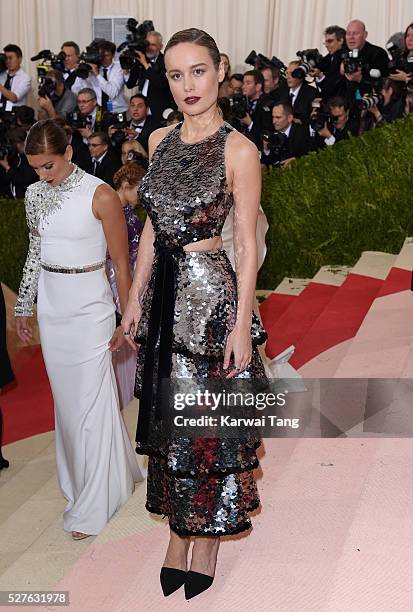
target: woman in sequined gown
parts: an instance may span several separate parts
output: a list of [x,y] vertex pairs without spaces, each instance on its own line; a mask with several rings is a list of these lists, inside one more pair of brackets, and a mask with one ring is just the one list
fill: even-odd
[[[154,131],[149,142],[151,164],[140,186],[140,199],[148,214],[141,238],[135,275],[122,324],[129,342],[134,338],[140,346],[136,376],[136,394],[140,400],[137,433],[137,453],[149,454],[146,508],[151,511],[169,518],[170,540],[161,574],[161,585],[166,596],[184,584],[187,600],[212,585],[221,536],[238,533],[252,527],[248,513],[259,506],[259,498],[253,472],[258,464],[256,450],[261,441],[251,435],[229,440],[162,436],[156,408],[156,399],[161,378],[266,378],[257,348],[267,337],[253,311],[257,266],[256,224],[260,201],[261,173],[258,152],[255,145],[223,121],[217,106],[217,92],[225,72],[215,41],[202,30],[190,29],[175,34],[165,48],[165,60],[168,80],[177,105],[184,114],[184,123]],[[232,205],[235,211],[234,229],[235,273],[222,246],[221,230]],[[191,536],[195,536],[189,572],[187,558]]]
[[[128,232],[129,264],[132,276],[135,269],[139,240],[143,226],[133,210],[138,205],[138,186],[145,172],[143,166],[133,162],[128,162],[117,171],[112,179],[122,205]],[[116,377],[120,406],[121,410],[128,405],[134,396],[134,388],[137,353],[126,341],[117,351],[112,352],[112,360]],[[107,264],[107,272],[116,308],[116,317],[120,322],[121,314],[121,309],[119,295],[116,282],[116,275],[112,259],[108,253]]]
[[28,253],[15,309],[17,333],[23,342],[32,337],[31,322],[34,301],[37,295],[37,313],[42,351],[54,399],[57,474],[61,490],[67,502],[63,517],[63,527],[76,540],[100,533],[111,517],[133,492],[135,482],[142,479],[119,408],[116,384],[110,354],[122,346],[124,338],[120,328],[115,331],[114,304],[105,269],[106,252],[108,248],[117,269],[117,283],[121,304],[125,308],[131,279],[128,259],[126,226],[119,198],[111,188],[71,163],[72,149],[68,143],[65,131],[52,120],[37,122],[28,132],[25,149],[28,160],[41,179],[28,188],[25,201],[30,240]]

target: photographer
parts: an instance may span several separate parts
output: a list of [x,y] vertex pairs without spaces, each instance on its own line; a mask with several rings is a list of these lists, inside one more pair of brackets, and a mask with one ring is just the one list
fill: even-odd
[[128,110],[129,112],[130,120],[128,126],[125,130],[128,140],[135,140],[140,143],[148,153],[148,142],[150,134],[156,129],[160,127],[160,124],[152,117],[154,116],[148,114],[149,108],[146,97],[141,94],[136,94],[131,97]]
[[64,55],[64,71],[63,75],[65,80],[65,87],[70,90],[77,77],[76,70],[78,67],[80,59],[80,50],[78,45],[73,41],[66,41],[61,45],[61,50]]
[[8,155],[0,159],[0,165],[5,172],[3,180],[6,180],[10,186],[10,192],[12,196],[17,199],[24,198],[27,187],[39,180],[37,174],[29,164],[26,156],[24,152],[24,145],[27,133],[25,129],[21,127],[16,127],[7,133],[7,138],[10,148]]
[[360,122],[359,118],[355,113],[351,113],[347,102],[345,98],[337,96],[329,100],[327,104],[327,113],[319,112],[316,106],[310,122],[311,127],[315,132],[315,149],[318,150],[327,146],[331,146],[338,142],[349,138],[349,135],[358,136],[360,129]]
[[391,79],[386,79],[380,94],[369,96],[360,101],[359,103],[363,110],[363,131],[381,126],[385,123],[391,123],[405,115],[405,105],[407,93],[402,83],[394,81]]
[[77,113],[72,113],[68,118],[68,122],[74,132],[74,138],[82,140],[85,145],[88,146],[88,139],[93,132],[97,132],[101,130],[101,125],[100,118],[101,112],[97,104],[96,92],[90,88],[84,88],[79,91],[77,98]]
[[11,111],[14,106],[26,105],[26,99],[31,87],[31,77],[21,69],[22,57],[22,51],[17,45],[9,44],[3,50],[5,54],[7,70],[0,73],[0,109],[7,111]]
[[364,23],[359,20],[353,20],[348,24],[346,32],[346,42],[348,49],[347,57],[344,57],[340,70],[346,80],[346,91],[345,95],[351,108],[354,105],[355,101],[365,94],[369,94],[372,90],[371,75],[371,70],[378,71],[381,77],[386,77],[389,73],[389,58],[385,50],[367,41],[368,32],[366,30]]
[[163,46],[162,36],[159,32],[151,31],[146,34],[147,48],[146,53],[136,49],[135,53],[138,63],[133,66],[129,73],[125,70],[126,87],[130,89],[136,86],[139,86],[139,92],[146,97],[153,117],[156,121],[161,122],[163,111],[167,108],[171,108],[175,109],[176,105],[172,97],[167,79],[164,58],[161,50]]
[[[413,22],[407,28],[404,34],[404,50],[401,56],[400,61],[396,62],[395,70],[390,74],[390,78],[394,81],[398,81],[407,85],[408,83],[413,81]],[[412,70],[407,71],[400,69],[402,65],[404,68],[406,64],[411,64]]]
[[281,102],[273,106],[272,113],[272,120],[275,134],[282,137],[275,138],[273,133],[264,138],[261,156],[261,163],[267,166],[274,165],[288,166],[293,160],[307,154],[311,149],[311,142],[309,132],[307,127],[294,122],[294,117],[291,105],[287,102]]
[[324,44],[328,52],[323,58],[319,67],[311,71],[311,75],[316,78],[318,88],[324,101],[336,96],[343,95],[346,87],[344,77],[340,71],[343,52],[347,50],[345,41],[346,37],[346,30],[339,26],[336,25],[327,27],[324,31]]
[[65,84],[63,74],[55,69],[47,71],[47,75],[39,89],[38,103],[43,112],[39,114],[39,119],[45,119],[49,118],[53,119],[60,116],[66,119],[67,115],[73,111],[76,106],[76,96],[69,90],[65,88]]
[[100,65],[93,63],[88,63],[91,68],[91,73],[85,80],[78,77],[72,87],[72,92],[78,95],[81,89],[88,87],[93,89],[96,95],[97,101],[103,112],[107,110],[107,106],[110,99],[112,106],[112,111],[118,113],[127,111],[127,104],[123,93],[124,83],[123,72],[119,63],[113,61],[116,50],[115,46],[112,42],[106,41],[98,43],[98,48],[100,56]]
[[232,95],[235,94],[242,94],[243,75],[240,73],[235,73],[231,75],[230,80],[230,86],[232,91]]
[[271,131],[272,125],[271,111],[273,104],[271,97],[263,92],[264,82],[264,78],[260,71],[254,69],[244,73],[243,79],[242,92],[248,101],[247,111],[244,117],[239,119],[242,130],[257,146],[258,149],[261,144],[263,131]]
[[259,69],[264,79],[264,84],[263,91],[272,98],[274,104],[284,100],[288,99],[288,87],[285,79],[281,76],[280,69],[272,64]]
[[308,126],[309,121],[312,110],[312,103],[315,97],[316,98],[318,93],[315,87],[310,86],[305,80],[305,73],[300,67],[300,61],[296,60],[289,63],[286,74],[287,84],[289,88],[289,92],[288,92],[290,103],[292,107],[295,120],[307,126]]
[[113,176],[122,164],[121,165],[121,160],[111,145],[109,137],[105,132],[94,132],[89,139],[89,149],[92,160],[92,171],[94,175],[100,178],[108,184],[113,187]]

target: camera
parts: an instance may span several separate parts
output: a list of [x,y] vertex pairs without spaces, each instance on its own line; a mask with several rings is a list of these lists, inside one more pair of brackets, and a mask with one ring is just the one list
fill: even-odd
[[67,114],[67,121],[68,125],[74,129],[74,130],[86,128],[90,128],[92,124],[93,118],[92,120],[92,115],[82,115],[79,111],[74,111]]
[[312,70],[319,67],[323,58],[318,49],[305,49],[307,50],[297,51],[296,55],[300,58],[301,62],[300,64],[291,74],[292,77],[302,79],[306,78]]
[[119,113],[105,113],[103,120],[106,126],[115,128],[116,131],[112,134],[111,138],[111,142],[114,147],[121,145],[127,138],[127,137],[124,131],[128,124],[126,113],[123,112]]
[[356,106],[361,110],[369,110],[375,106],[379,106],[383,105],[384,101],[383,94],[376,93],[371,95],[364,97],[356,101]]
[[80,62],[75,72],[76,76],[82,79],[87,79],[91,70],[90,64],[94,64],[100,67],[101,63],[101,56],[99,46],[100,43],[104,41],[104,39],[96,38],[85,48],[87,49],[80,54]]
[[146,37],[149,32],[154,31],[154,25],[152,20],[144,20],[140,25],[135,18],[129,18],[127,22],[126,27],[129,32],[126,36],[126,40],[118,46],[117,51],[122,52],[118,59],[123,70],[130,70],[138,61],[136,57],[135,51],[140,51],[146,55],[148,45]]
[[229,107],[230,111],[235,118],[240,119],[244,118],[248,112],[248,97],[240,93],[235,93],[234,95],[227,98],[229,103]]
[[313,112],[310,118],[310,127],[316,132],[317,132],[324,128],[326,123],[328,128],[331,132],[333,120],[329,112],[327,111],[325,106],[321,104],[320,100],[314,100],[312,103]]
[[65,55],[63,51],[55,54],[48,49],[45,49],[30,58],[31,61],[36,61],[41,60],[41,63],[36,66],[38,87],[38,94],[41,98],[47,96],[51,98],[55,92],[56,83],[51,78],[47,77],[47,73],[52,69],[57,70],[62,72],[64,69],[64,63]]
[[138,164],[144,168],[146,170],[148,167],[149,163],[147,158],[137,151],[133,150],[132,150],[127,153],[127,162],[134,162]]
[[285,133],[279,131],[271,132],[265,131],[262,136],[264,141],[270,149],[273,160],[272,165],[277,167],[280,166],[282,161],[287,158],[288,152],[287,143],[288,139]]
[[362,68],[363,65],[359,49],[354,49],[346,52],[342,56],[345,74],[353,74]]
[[400,70],[409,73],[413,73],[413,56],[405,56],[403,49],[399,47],[392,42],[390,42],[386,45],[386,49],[390,56],[391,60],[389,64],[389,69],[390,73]]
[[285,72],[286,68],[285,64],[281,60],[274,56],[270,59],[259,52],[258,55],[255,50],[252,50],[244,61],[248,64],[259,70],[266,68],[274,67],[279,69],[283,73]]

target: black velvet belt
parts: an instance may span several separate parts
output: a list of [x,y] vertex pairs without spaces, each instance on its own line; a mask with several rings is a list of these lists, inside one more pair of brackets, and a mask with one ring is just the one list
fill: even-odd
[[[136,442],[146,442],[148,438],[151,410],[155,399],[155,419],[160,420],[162,415],[161,388],[162,379],[170,377],[172,365],[172,351],[175,296],[175,262],[172,255],[185,252],[182,246],[168,247],[155,240],[155,255],[157,259],[152,301],[149,318],[147,339],[145,349],[145,357],[139,406],[139,411],[136,434]],[[155,347],[159,337],[158,369],[156,379],[154,375],[155,359]]]

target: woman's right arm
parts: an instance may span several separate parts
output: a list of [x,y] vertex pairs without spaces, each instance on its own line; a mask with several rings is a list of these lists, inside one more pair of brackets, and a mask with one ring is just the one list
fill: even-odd
[[24,267],[15,308],[16,326],[16,330],[19,337],[24,343],[32,338],[32,332],[30,319],[33,315],[33,306],[37,294],[40,271],[40,248],[41,240],[36,227],[36,218],[34,206],[30,201],[30,186],[26,192],[25,201],[26,215],[29,228],[29,248]]

